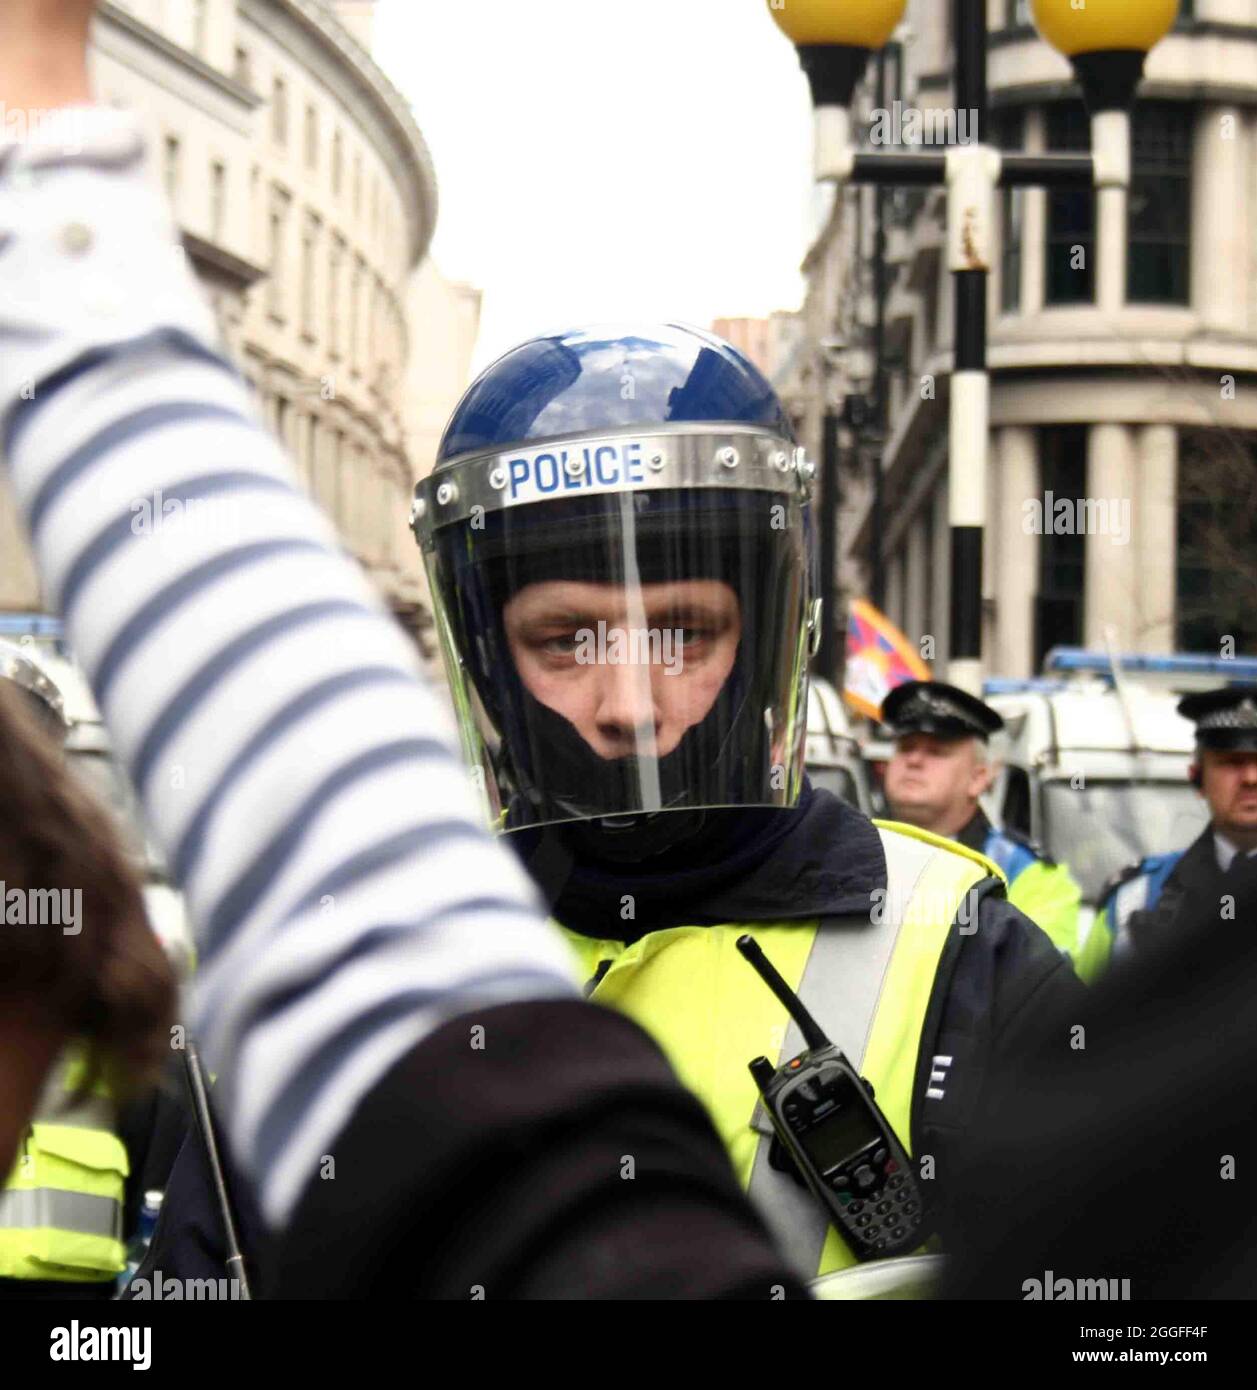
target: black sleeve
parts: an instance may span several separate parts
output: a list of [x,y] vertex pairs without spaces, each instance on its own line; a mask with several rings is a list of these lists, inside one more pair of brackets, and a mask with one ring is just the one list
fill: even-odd
[[[1075,1014],[1085,1000],[1086,988],[1045,932],[994,890],[983,895],[972,923],[954,925],[942,955],[918,1061],[912,1129],[915,1154],[934,1157],[939,1201],[950,1190],[955,1143],[972,1125],[995,1062],[1033,1055],[1060,1042],[1060,1019]],[[960,931],[960,925],[972,925],[973,931]]]
[[1257,1030],[1252,1025],[1253,998],[1257,996],[1257,863],[1245,883],[1231,881],[1232,915],[1224,917],[1217,901],[1201,901],[1175,923],[1175,940],[1166,949],[1112,969],[1080,1004],[1062,1011],[1050,1030],[1056,1041],[1030,1059],[1000,1060],[961,1159],[950,1218],[953,1296],[1023,1299],[1027,1280],[1042,1280],[1046,1271],[1067,1279],[1128,1279],[1130,1298],[1252,1297],[1257,1281],[1257,1211],[1251,1155],[1257,1144]]
[[[184,1125],[184,1139],[164,1185],[164,1201],[150,1244],[133,1282],[121,1297],[133,1300],[140,1279],[146,1281],[151,1292],[157,1280],[229,1279],[225,1230],[201,1132],[193,1119]],[[240,1180],[230,1162],[229,1155],[222,1152],[225,1174],[234,1219],[251,1281],[256,1276],[257,1252],[263,1241],[263,1224],[249,1185]]]
[[990,899],[988,921],[982,924],[992,937],[992,1042],[994,1055],[1008,1057],[1037,1051],[1057,1036],[1057,1021],[1062,1012],[1082,1007],[1088,989],[1079,979],[1070,961],[1036,923],[1007,901]]
[[137,1230],[145,1191],[164,1191],[189,1124],[188,1109],[179,1077],[178,1062],[167,1067],[158,1086],[151,1093],[122,1107],[118,1121],[118,1135],[127,1150],[130,1171],[126,1181],[124,1205],[124,1239],[129,1241]]
[[558,1298],[779,1298],[804,1293],[740,1190],[718,1137],[700,1103],[679,1085],[660,1051],[637,1026],[618,1014],[576,1000],[505,1005],[450,1023],[417,1045],[368,1096],[334,1145],[324,1174],[312,1176],[284,1233],[265,1252],[264,1284],[272,1297]]

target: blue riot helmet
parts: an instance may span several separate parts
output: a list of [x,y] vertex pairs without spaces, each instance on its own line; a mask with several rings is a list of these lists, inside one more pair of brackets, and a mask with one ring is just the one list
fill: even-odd
[[818,635],[807,464],[772,388],[758,370],[729,344],[701,330],[670,324],[636,330],[592,328],[531,339],[497,360],[469,387],[445,431],[434,472],[417,486],[411,521],[427,565],[442,647],[469,759],[483,771],[494,817],[507,831],[580,820],[615,833],[652,822],[655,848],[674,841],[682,820],[665,814],[728,807],[793,805],[801,788],[806,718],[806,661]]

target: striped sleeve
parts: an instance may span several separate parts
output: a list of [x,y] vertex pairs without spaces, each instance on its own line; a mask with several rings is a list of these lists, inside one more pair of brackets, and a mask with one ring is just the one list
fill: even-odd
[[254,415],[247,387],[215,347],[212,323],[185,263],[172,253],[170,218],[140,176],[141,144],[115,113],[77,113],[93,134],[73,154],[0,150],[0,452],[28,526],[46,599],[58,608],[193,919],[200,961],[191,1019],[218,1079],[226,1130],[238,1164],[255,1180],[267,1222],[280,1228],[338,1133],[369,1091],[417,1042],[453,1019],[511,1001],[575,995],[566,948],[542,920],[529,883],[513,856],[489,837],[446,716],[419,673],[414,653]]

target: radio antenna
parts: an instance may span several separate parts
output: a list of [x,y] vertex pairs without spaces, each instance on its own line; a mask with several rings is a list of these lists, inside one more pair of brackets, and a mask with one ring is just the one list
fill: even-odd
[[809,1049],[818,1049],[832,1046],[831,1042],[795,992],[791,990],[777,970],[766,957],[757,942],[749,934],[737,938],[736,946],[784,1006],[800,1030]]

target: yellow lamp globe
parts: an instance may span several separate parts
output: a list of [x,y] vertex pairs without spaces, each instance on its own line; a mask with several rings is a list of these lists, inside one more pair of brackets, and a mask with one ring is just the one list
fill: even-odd
[[1035,25],[1046,42],[1066,57],[1095,52],[1133,51],[1147,53],[1171,30],[1178,15],[1179,0],[1087,0],[1080,6],[1073,0],[1031,0]]
[[884,46],[903,16],[908,0],[768,0],[768,9],[778,26],[796,46],[843,46],[875,50]]

